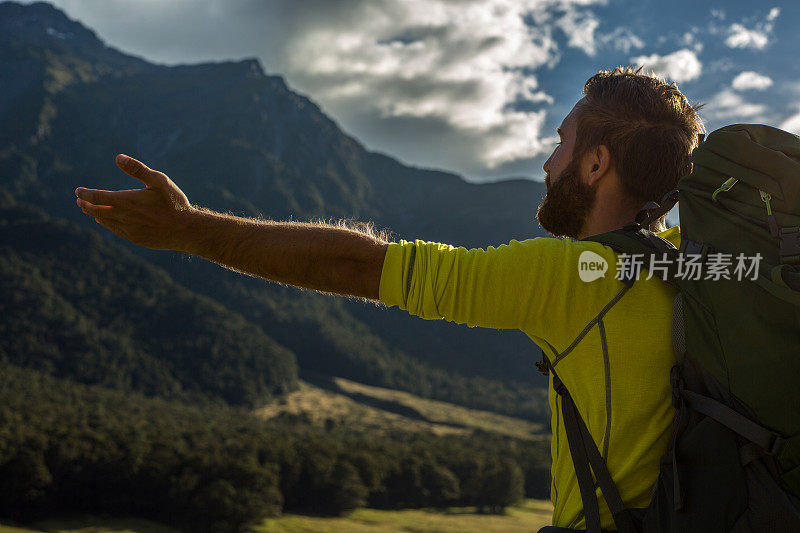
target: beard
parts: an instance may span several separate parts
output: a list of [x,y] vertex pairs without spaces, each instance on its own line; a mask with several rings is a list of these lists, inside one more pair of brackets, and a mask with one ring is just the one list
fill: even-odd
[[547,192],[537,211],[537,219],[542,228],[556,237],[568,237],[576,240],[580,235],[596,197],[596,188],[585,184],[581,181],[578,162],[573,160],[558,177],[555,181],[547,180]]

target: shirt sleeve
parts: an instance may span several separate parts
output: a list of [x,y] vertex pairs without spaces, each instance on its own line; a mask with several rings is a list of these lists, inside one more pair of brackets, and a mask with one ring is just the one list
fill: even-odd
[[[521,241],[512,240],[508,245],[471,250],[419,240],[390,243],[383,266],[379,296],[386,305],[396,306],[424,319],[444,319],[468,325],[502,329],[521,329],[530,335],[551,338],[558,328],[572,326],[583,319],[590,320],[594,305],[583,306],[579,303],[613,295],[621,283],[613,279],[614,253],[595,243],[586,243],[608,257],[611,283],[585,284],[578,275],[578,257],[582,247],[568,241],[542,237]],[[604,293],[590,295],[586,292]]]

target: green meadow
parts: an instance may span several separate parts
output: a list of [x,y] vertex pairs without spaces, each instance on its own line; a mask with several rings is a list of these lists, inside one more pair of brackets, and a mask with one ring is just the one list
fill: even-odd
[[[474,508],[454,508],[446,510],[404,510],[390,511],[370,509],[359,509],[346,517],[328,518],[288,514],[278,518],[268,519],[252,528],[251,533],[336,533],[340,532],[355,533],[399,533],[403,532],[426,533],[531,533],[550,522],[552,511],[551,502],[529,499],[516,506],[509,507],[503,515],[477,514]],[[0,533],[176,533],[177,530],[148,521],[136,519],[106,519],[99,517],[82,517],[37,523],[29,528],[0,525]]]
[[456,508],[445,511],[427,510],[407,510],[389,511],[370,509],[358,509],[349,516],[340,518],[321,518],[293,515],[267,520],[252,531],[260,533],[293,533],[297,532],[324,533],[344,532],[353,533],[398,533],[403,532],[426,533],[531,533],[550,523],[552,512],[552,506],[549,502],[538,500],[527,500],[517,506],[509,507],[504,515],[476,514],[474,508]]

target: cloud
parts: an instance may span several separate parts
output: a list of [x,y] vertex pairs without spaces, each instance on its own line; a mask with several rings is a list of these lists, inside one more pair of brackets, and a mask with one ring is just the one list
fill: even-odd
[[[93,29],[112,46],[166,64],[259,57],[266,71],[283,75],[294,90],[309,95],[348,132],[366,144],[369,149],[383,151],[414,165],[452,169],[473,178],[488,177],[513,165],[529,163],[552,148],[551,140],[541,132],[555,98],[540,86],[541,76],[561,61],[562,47],[575,47],[591,57],[602,43],[597,31],[599,22],[592,9],[608,0],[350,0],[341,3],[328,0],[239,0],[232,2],[185,0],[53,0],[55,4]],[[619,32],[619,49],[640,49],[641,41],[634,34]]]
[[700,53],[704,48],[704,44],[698,40],[698,36],[699,28],[695,27],[689,32],[685,32],[681,38],[682,44],[687,47],[692,49],[696,53]]
[[784,120],[779,126],[779,128],[795,134],[800,135],[800,104],[796,104],[794,107],[797,113]]
[[596,53],[596,44],[594,32],[598,27],[600,23],[598,19],[590,13],[572,10],[568,12],[557,20],[557,25],[564,33],[568,39],[568,46],[583,50],[588,55],[593,57]]
[[599,40],[603,46],[610,46],[617,50],[621,51],[625,54],[629,54],[634,49],[642,49],[645,45],[643,40],[626,27],[618,27],[612,31],[601,36]]
[[751,71],[744,71],[737,75],[732,82],[732,87],[737,90],[764,90],[773,85],[773,81],[770,77]]
[[[420,124],[410,159],[430,165],[443,158],[440,154],[456,149],[442,145],[442,139],[423,126],[434,122],[451,131],[459,144],[470,147],[461,165],[492,169],[510,162],[543,154],[549,147],[540,133],[547,115],[541,105],[553,103],[553,97],[540,89],[534,70],[557,63],[560,54],[552,28],[559,28],[567,35],[568,44],[592,55],[595,51],[594,31],[599,23],[591,14],[569,2],[478,0],[409,0],[402,2],[372,0],[348,9],[348,16],[339,23],[303,28],[290,37],[284,70],[293,84],[314,96],[326,109],[351,111],[349,123],[361,125],[379,120],[391,129],[393,123],[409,129],[415,120]],[[525,18],[533,18],[536,24],[529,24]]]
[[702,112],[707,120],[726,121],[745,119],[750,120],[761,117],[767,112],[767,108],[764,104],[749,103],[739,94],[729,89],[724,89],[712,97],[707,103]]
[[780,15],[781,11],[780,7],[775,7],[771,9],[766,18],[767,21],[774,21]]
[[740,23],[733,23],[727,30],[727,37],[724,42],[729,48],[748,48],[762,50],[769,44],[769,40],[774,28],[774,22],[780,14],[780,8],[776,7],[770,10],[763,21],[756,23],[753,28],[749,28]]
[[655,74],[676,82],[690,81],[699,77],[702,71],[702,64],[694,51],[687,49],[682,49],[667,55],[663,56],[656,54],[633,57],[629,60],[634,64],[644,66],[646,70],[654,72]]
[[769,37],[765,32],[754,29],[749,29],[738,23],[734,23],[730,28],[730,32],[725,42],[728,47],[735,48],[748,48],[761,49],[765,48],[769,41]]

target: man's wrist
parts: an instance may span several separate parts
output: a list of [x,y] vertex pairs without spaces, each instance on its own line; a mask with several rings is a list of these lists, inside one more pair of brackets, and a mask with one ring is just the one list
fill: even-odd
[[202,234],[202,229],[207,222],[208,218],[214,214],[210,211],[200,207],[190,206],[179,213],[178,219],[174,228],[175,234],[175,243],[174,250],[195,255],[200,254],[199,245],[199,239]]

